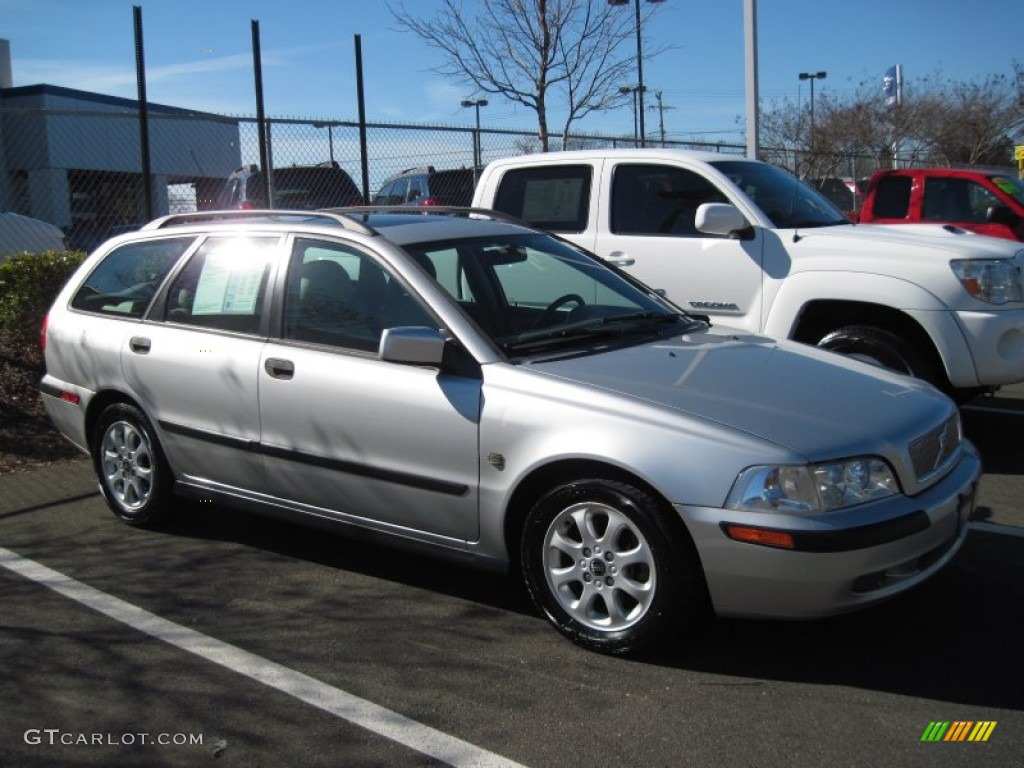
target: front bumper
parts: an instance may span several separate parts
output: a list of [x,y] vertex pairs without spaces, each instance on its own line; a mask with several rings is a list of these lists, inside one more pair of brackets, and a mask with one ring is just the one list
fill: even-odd
[[[692,536],[702,562],[713,607],[719,616],[790,618],[812,618],[850,611],[887,599],[913,587],[935,574],[956,554],[965,539],[982,467],[975,448],[966,441],[960,461],[941,481],[915,497],[897,497],[827,515],[804,517],[675,505]],[[782,549],[736,541],[726,536],[722,525],[731,523],[793,532],[801,549]]]
[[960,311],[955,315],[973,356],[979,383],[984,386],[995,386],[1015,383],[1024,379],[1024,310],[1008,311],[978,312]]

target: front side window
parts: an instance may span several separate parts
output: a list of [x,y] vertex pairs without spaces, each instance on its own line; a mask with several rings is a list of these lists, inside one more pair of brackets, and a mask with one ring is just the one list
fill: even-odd
[[345,244],[301,238],[296,241],[289,266],[284,309],[284,339],[295,340],[374,352],[378,349],[382,331],[386,328],[402,326],[437,326],[430,315],[402,284],[367,254]]
[[277,238],[219,237],[208,239],[200,248],[169,287],[165,317],[166,321],[201,327],[247,333],[258,333],[264,310],[266,287],[274,250],[279,242]]
[[408,246],[404,249],[417,261],[437,264],[437,281],[495,344],[514,356],[549,348],[618,340],[647,338],[643,335],[672,329],[685,322],[677,310],[642,290],[594,258],[569,245],[548,236],[537,234],[477,238]]
[[194,241],[193,237],[181,238],[172,238],[126,244],[111,251],[91,273],[72,299],[71,305],[74,309],[105,314],[138,318],[143,316],[159,286],[175,264]]
[[776,228],[784,229],[850,225],[849,221],[838,208],[818,191],[782,168],[767,163],[745,160],[712,161],[711,165],[727,177],[753,201]]
[[708,237],[696,230],[695,217],[698,206],[705,203],[728,203],[725,195],[703,176],[688,170],[672,166],[623,164],[616,167],[612,182],[611,231],[617,234],[640,235],[665,235],[689,237]]

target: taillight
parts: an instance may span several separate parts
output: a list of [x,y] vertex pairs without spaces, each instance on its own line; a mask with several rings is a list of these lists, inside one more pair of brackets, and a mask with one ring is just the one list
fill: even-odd
[[432,197],[428,197],[421,200],[417,205],[424,206],[430,206],[441,205],[440,201],[436,198]]
[[42,322],[40,334],[40,342],[41,350],[45,353],[46,345],[46,341],[48,321],[48,315],[46,315]]
[[241,210],[253,210],[255,207],[251,201],[246,200],[239,203],[238,208]]

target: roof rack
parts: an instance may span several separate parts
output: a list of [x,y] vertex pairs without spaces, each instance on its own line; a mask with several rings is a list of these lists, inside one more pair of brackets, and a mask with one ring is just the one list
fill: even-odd
[[389,213],[413,215],[432,215],[437,214],[469,216],[525,226],[531,225],[519,218],[503,212],[491,209],[462,206],[439,206],[385,205],[378,206],[370,205],[317,209],[323,213],[336,214],[346,217],[353,217],[379,213]]
[[165,229],[170,227],[209,223],[230,223],[236,221],[263,221],[273,223],[301,222],[339,225],[346,229],[369,235],[378,234],[375,230],[349,216],[340,215],[336,212],[327,210],[318,211],[258,209],[232,210],[209,211],[175,214],[157,218],[140,229],[146,230]]
[[491,209],[455,206],[351,206],[310,211],[304,210],[264,209],[208,211],[174,214],[158,218],[144,225],[140,230],[152,230],[197,224],[249,221],[275,223],[308,223],[338,225],[348,230],[371,236],[380,233],[368,225],[366,218],[369,214],[387,213],[413,215],[457,215],[481,218],[524,226],[530,225],[516,217]]

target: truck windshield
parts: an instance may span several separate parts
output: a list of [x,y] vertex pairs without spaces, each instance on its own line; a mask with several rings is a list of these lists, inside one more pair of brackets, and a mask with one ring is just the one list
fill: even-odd
[[849,224],[849,220],[823,195],[785,170],[766,163],[747,161],[719,161],[711,164],[726,176],[757,205],[774,226],[779,229],[808,228]]

